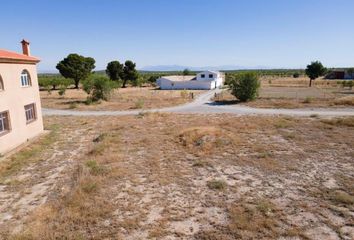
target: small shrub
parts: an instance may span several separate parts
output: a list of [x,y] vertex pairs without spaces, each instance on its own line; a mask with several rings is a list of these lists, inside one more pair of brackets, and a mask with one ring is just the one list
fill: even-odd
[[77,104],[75,103],[70,103],[69,108],[69,109],[73,109],[77,108]]
[[293,76],[293,78],[299,78],[300,76],[300,74],[298,73],[294,73]]
[[230,82],[230,86],[232,94],[233,95],[242,102],[253,100],[258,97],[259,93],[260,83],[258,76],[254,73],[243,73],[236,75]]
[[99,76],[95,76],[93,77],[88,79],[84,82],[83,87],[85,92],[90,95],[91,100],[96,102],[99,100],[103,100],[108,101],[110,97],[112,92],[117,86],[115,82],[110,80],[106,77]]
[[312,102],[312,98],[310,97],[306,97],[303,102],[303,103],[308,104]]
[[183,90],[180,92],[180,96],[183,98],[187,98],[189,96],[188,91],[184,89],[185,90]]
[[219,180],[212,180],[207,182],[207,187],[208,185],[209,189],[216,190],[221,190],[225,189],[227,185],[225,181]]
[[93,181],[87,181],[83,183],[82,183],[81,187],[84,192],[89,194],[97,191],[98,187],[97,183]]
[[86,162],[86,165],[89,169],[91,174],[94,175],[101,175],[105,172],[105,168],[97,163],[95,160],[90,160]]
[[142,99],[138,99],[135,103],[135,107],[136,109],[140,109],[144,107],[144,100]]
[[58,92],[58,93],[60,96],[64,96],[66,91],[66,86],[61,86]]

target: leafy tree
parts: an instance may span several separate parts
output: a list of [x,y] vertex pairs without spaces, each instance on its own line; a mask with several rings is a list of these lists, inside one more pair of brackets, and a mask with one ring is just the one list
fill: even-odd
[[324,75],[326,72],[326,68],[323,66],[321,62],[317,61],[314,62],[313,62],[309,65],[307,65],[307,67],[305,71],[306,75],[310,78],[310,82],[309,85],[311,88],[312,84],[312,81],[319,77]]
[[108,101],[110,97],[113,90],[117,87],[117,83],[113,81],[112,81],[106,77],[102,76],[93,76],[90,78],[86,79],[83,83],[83,88],[86,93],[90,95],[90,101],[94,101],[103,100]]
[[137,70],[136,69],[136,64],[129,60],[127,60],[124,65],[123,72],[123,86],[121,87],[125,88],[126,86],[127,81],[137,82],[139,75]]
[[106,72],[110,79],[116,81],[120,80],[120,79],[124,78],[123,73],[123,64],[122,64],[118,61],[112,61],[108,63],[106,68]]
[[75,88],[78,89],[79,87],[79,82],[82,80],[86,79],[91,73],[91,72],[95,67],[95,61],[94,59],[90,57],[86,57],[76,54],[69,54],[69,55],[58,63],[56,67],[58,69],[62,76],[73,79],[75,83]]
[[190,70],[186,68],[186,69],[183,70],[183,75],[185,75],[186,76],[191,74],[191,71]]
[[258,97],[260,85],[260,82],[257,74],[250,72],[248,73],[241,73],[230,78],[229,81],[231,92],[234,96],[242,102],[253,100],[257,97]]

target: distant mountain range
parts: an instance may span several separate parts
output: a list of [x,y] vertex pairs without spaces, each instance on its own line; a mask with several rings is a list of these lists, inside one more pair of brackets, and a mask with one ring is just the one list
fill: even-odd
[[139,70],[144,71],[183,71],[184,69],[188,69],[192,71],[212,70],[232,70],[251,69],[271,69],[271,68],[264,66],[259,66],[251,67],[232,65],[228,65],[212,66],[194,67],[178,65],[158,65],[154,66],[147,66],[139,69]]

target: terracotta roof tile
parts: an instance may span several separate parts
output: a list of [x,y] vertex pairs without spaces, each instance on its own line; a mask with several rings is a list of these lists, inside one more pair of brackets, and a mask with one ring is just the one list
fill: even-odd
[[40,60],[38,58],[21,54],[14,52],[9,51],[0,49],[0,62],[8,61],[13,62],[11,61],[19,62],[23,62],[38,63]]

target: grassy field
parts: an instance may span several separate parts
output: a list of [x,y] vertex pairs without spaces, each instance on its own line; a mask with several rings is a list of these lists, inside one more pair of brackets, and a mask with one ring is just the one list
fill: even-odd
[[[254,101],[246,103],[248,106],[264,108],[295,108],[318,107],[343,107],[354,106],[354,90],[343,88],[334,80],[327,80],[319,79],[314,82],[314,86],[310,88],[308,87],[309,81],[306,77],[297,78],[297,79],[290,77],[275,77],[267,76],[261,78],[261,86],[259,98]],[[229,104],[237,103],[237,99],[231,95],[229,91],[225,91],[219,95],[213,100]]]
[[220,115],[180,115],[152,113],[135,116],[113,117],[45,117],[45,127],[53,132],[18,153],[0,161],[0,239],[211,239],[350,239],[354,238],[353,216],[354,206],[354,144],[354,118],[323,119],[315,118],[263,117]]
[[144,87],[142,88],[134,87],[122,88],[114,91],[110,100],[108,101],[101,101],[100,103],[86,104],[87,94],[82,90],[68,89],[63,97],[59,95],[57,91],[53,91],[49,92],[45,91],[40,91],[42,106],[46,108],[65,109],[88,110],[118,110],[141,109],[159,108],[173,106],[189,102],[193,100],[191,94],[195,97],[204,91],[184,91],[176,90],[170,91],[157,90],[151,87]]

